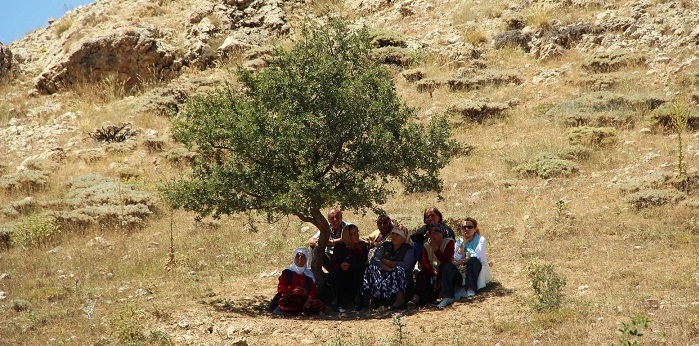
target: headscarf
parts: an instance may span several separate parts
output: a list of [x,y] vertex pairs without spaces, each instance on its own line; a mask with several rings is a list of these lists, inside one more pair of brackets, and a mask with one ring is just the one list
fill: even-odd
[[353,243],[351,237],[349,229],[353,226],[357,228],[357,232],[359,227],[353,224],[349,223],[343,227],[341,234],[341,240],[350,251],[354,251],[358,248],[358,244]]
[[391,233],[395,233],[405,238],[405,242],[410,245],[412,246],[412,240],[408,233],[407,228],[406,230],[405,226],[399,224],[399,225],[394,226],[391,231]]
[[[287,268],[299,274],[303,274],[311,278],[315,282],[316,280],[314,275],[308,267],[309,259],[309,254],[307,250],[302,247],[298,247],[300,248],[295,249],[293,253],[291,266]],[[306,266],[302,267],[297,266],[295,262],[295,258],[298,253],[303,253],[306,258]]]

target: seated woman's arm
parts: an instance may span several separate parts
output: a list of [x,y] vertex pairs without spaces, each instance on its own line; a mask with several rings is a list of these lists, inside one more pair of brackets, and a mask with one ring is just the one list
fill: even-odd
[[370,260],[370,263],[375,265],[379,266],[384,255],[384,247],[382,246],[378,246],[375,251],[373,256]]
[[481,236],[475,250],[475,254],[472,254],[473,257],[477,257],[481,262],[485,262],[487,261],[486,252],[486,240],[485,238]]
[[407,250],[402,260],[395,261],[395,265],[398,266],[403,267],[408,273],[412,273],[412,268],[408,268],[408,267],[412,262],[413,264],[414,254],[412,248]]

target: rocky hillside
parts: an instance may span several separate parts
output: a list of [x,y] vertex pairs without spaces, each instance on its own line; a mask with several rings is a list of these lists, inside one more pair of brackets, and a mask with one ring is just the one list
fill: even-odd
[[[63,231],[142,229],[148,252],[159,247],[157,235],[170,231],[154,186],[180,173],[193,154],[171,140],[168,115],[178,112],[191,97],[234,80],[233,68],[263,69],[268,63],[272,46],[290,46],[305,21],[341,16],[372,29],[375,55],[393,72],[397,92],[423,119],[446,112],[464,151],[444,172],[446,201],[430,196],[407,197],[399,194],[387,208],[415,227],[422,209],[433,202],[452,216],[475,211],[485,219],[498,285],[476,305],[464,305],[453,314],[480,329],[465,336],[484,335],[474,344],[613,344],[622,319],[639,310],[647,311],[658,327],[648,336],[652,344],[691,344],[699,339],[699,311],[695,299],[699,282],[694,253],[699,226],[696,216],[699,201],[699,2],[688,0],[199,0],[99,0],[76,9],[10,45],[0,46],[0,252],[14,230],[41,224],[39,241],[60,226]],[[155,307],[148,325],[167,332],[177,344],[266,344],[279,344],[292,338],[303,343],[334,342],[336,334],[326,334],[343,317],[333,316],[299,332],[294,324],[245,308],[253,295],[220,285],[218,270],[202,280],[208,264],[228,261],[228,253],[212,258],[218,244],[201,241],[214,249],[197,244],[186,250],[181,280],[212,282],[224,299],[202,292],[207,310],[188,296],[176,312]],[[567,276],[575,308],[533,319],[522,307],[527,284],[525,262],[534,257],[557,263]],[[256,275],[286,266],[286,256],[274,254],[273,267],[237,272],[257,295],[271,296],[275,275]],[[407,317],[412,337],[424,334],[428,324],[445,317],[430,312]],[[128,284],[103,290],[119,298],[93,298],[104,306],[140,298],[119,296],[142,279],[138,275]],[[15,343],[25,342],[25,318],[17,312],[0,332],[11,330]],[[108,253],[118,246],[99,237],[91,239],[87,253]],[[348,327],[359,333],[385,321],[368,318]],[[0,301],[24,294],[4,288],[8,281],[0,281]],[[677,260],[673,272],[656,264],[665,254]],[[686,113],[686,126],[679,137],[672,116]],[[153,302],[180,297],[177,283]],[[453,340],[415,337],[415,343],[447,344]],[[371,218],[354,214],[363,231],[373,227]],[[69,298],[48,294],[47,310]],[[489,311],[489,321],[469,319],[483,309]],[[46,344],[51,337],[42,331],[31,344]],[[98,274],[111,287],[114,268]],[[214,231],[210,236],[221,244],[230,240]],[[129,250],[112,261],[136,259]],[[306,238],[307,225],[289,237]],[[186,229],[180,237],[188,240],[197,232]],[[14,240],[30,247],[32,237]],[[220,224],[196,223],[203,230]],[[42,273],[58,269],[36,269]]]
[[[699,40],[699,19],[695,14],[696,4],[686,1],[496,1],[484,3],[467,1],[392,1],[370,0],[341,3],[331,1],[161,0],[155,2],[98,0],[92,5],[79,7],[10,45],[0,47],[0,74],[6,79],[0,112],[5,134],[1,147],[17,161],[57,146],[72,146],[73,142],[57,143],[51,138],[71,132],[70,120],[75,118],[75,110],[65,105],[79,86],[109,82],[136,96],[127,102],[138,106],[137,111],[163,112],[178,107],[189,95],[226,79],[217,68],[234,58],[250,68],[264,67],[264,47],[292,38],[302,19],[326,14],[348,15],[358,23],[389,33],[393,38],[378,44],[393,49],[384,51],[386,62],[400,69],[433,63],[427,73],[419,74],[427,83],[405,85],[405,92],[446,87],[464,91],[470,86],[447,79],[473,75],[473,83],[517,83],[524,89],[540,91],[536,98],[563,98],[571,96],[548,93],[563,85],[582,81],[603,88],[621,82],[614,72],[631,65],[644,67],[638,79],[644,90],[658,91],[660,97],[670,97],[679,92],[690,92],[696,101],[697,58],[695,53]],[[493,58],[495,50],[518,46],[532,62],[508,62],[506,57]],[[35,121],[38,116],[55,119],[51,124],[39,126]],[[521,100],[531,106],[537,100]],[[498,65],[509,65],[503,72]],[[34,142],[29,151],[27,141]],[[690,90],[677,88],[690,85]]]

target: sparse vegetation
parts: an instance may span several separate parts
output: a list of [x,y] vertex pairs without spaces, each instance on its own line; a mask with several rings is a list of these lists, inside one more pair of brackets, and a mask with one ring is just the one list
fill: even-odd
[[530,262],[527,267],[531,282],[531,287],[534,292],[533,308],[537,311],[548,311],[555,310],[561,307],[563,303],[563,289],[566,285],[566,279],[555,272],[552,264],[544,264],[536,262]]
[[[699,264],[695,255],[699,236],[699,173],[696,168],[699,92],[699,62],[694,56],[699,5],[694,1],[443,1],[425,3],[393,1],[197,1],[197,7],[180,0],[134,1],[103,1],[80,9],[10,46],[16,59],[0,84],[0,331],[0,345],[218,345],[296,344],[381,346],[470,344],[479,345],[685,345],[699,340]],[[413,231],[423,224],[422,210],[437,205],[454,231],[466,215],[478,219],[482,235],[486,236],[494,281],[476,295],[438,311],[431,306],[392,312],[367,311],[283,319],[264,309],[275,291],[280,270],[290,265],[290,254],[318,229],[294,216],[249,212],[209,217],[164,206],[155,188],[165,181],[192,178],[190,167],[217,159],[175,142],[171,120],[181,116],[187,102],[228,83],[233,94],[246,90],[234,68],[241,64],[257,77],[279,60],[273,47],[291,47],[300,41],[300,17],[320,24],[340,15],[350,18],[352,31],[363,26],[386,28],[375,44],[398,49],[397,59],[382,66],[399,100],[414,111],[416,124],[423,126],[447,114],[453,158],[435,174],[444,182],[441,192],[410,192],[395,181],[375,180],[393,193],[362,213],[341,202],[345,219],[358,225],[363,236],[375,229],[375,212],[383,210]],[[145,67],[126,83],[114,72],[103,79],[48,95],[35,92],[36,77],[93,38],[116,35],[124,30],[147,31],[156,43],[170,46],[175,70],[182,63],[176,79]],[[190,66],[195,41],[217,48],[226,40],[229,47],[214,64]],[[136,134],[121,141],[98,141],[89,136],[98,130],[127,123]],[[688,112],[686,129],[678,136],[672,117],[674,101],[680,99]],[[468,108],[486,121],[476,121],[446,111],[469,100],[489,106]],[[327,144],[339,133],[309,134],[304,127],[294,136]],[[298,106],[289,95],[257,89],[253,93]],[[285,141],[278,127],[264,123],[271,144]],[[386,139],[384,149],[411,152],[404,143]],[[279,177],[294,168],[279,169],[279,156],[266,166]],[[297,83],[288,88],[296,93],[316,89],[313,83]],[[348,132],[361,128],[344,115],[338,120]],[[273,151],[269,145],[249,151],[254,159]],[[290,192],[287,204],[302,204],[304,199]],[[305,150],[310,144],[288,144],[289,152]],[[67,18],[73,23],[59,36],[55,31]],[[209,129],[226,132],[223,122],[211,121]],[[671,265],[658,265],[658,252],[671,259]],[[370,117],[372,125],[387,128],[382,118]],[[369,114],[368,102],[350,107]],[[311,75],[325,69],[307,68],[298,70]],[[528,263],[540,263],[538,279]],[[221,189],[222,201],[237,198]],[[368,91],[370,101],[386,97]],[[200,169],[216,171],[220,168],[209,163]],[[348,199],[372,193],[365,188]],[[389,168],[395,161],[375,159]],[[275,83],[290,84],[290,78],[279,78]],[[349,159],[345,166],[355,168],[357,160]],[[250,116],[248,124],[267,118]],[[542,264],[551,264],[548,278]],[[265,187],[257,175],[249,178]],[[369,90],[361,80],[359,90]]]

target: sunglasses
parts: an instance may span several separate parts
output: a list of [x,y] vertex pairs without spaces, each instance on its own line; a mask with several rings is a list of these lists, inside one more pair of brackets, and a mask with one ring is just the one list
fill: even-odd
[[461,229],[473,229],[476,227],[472,225],[463,225],[462,224]]

